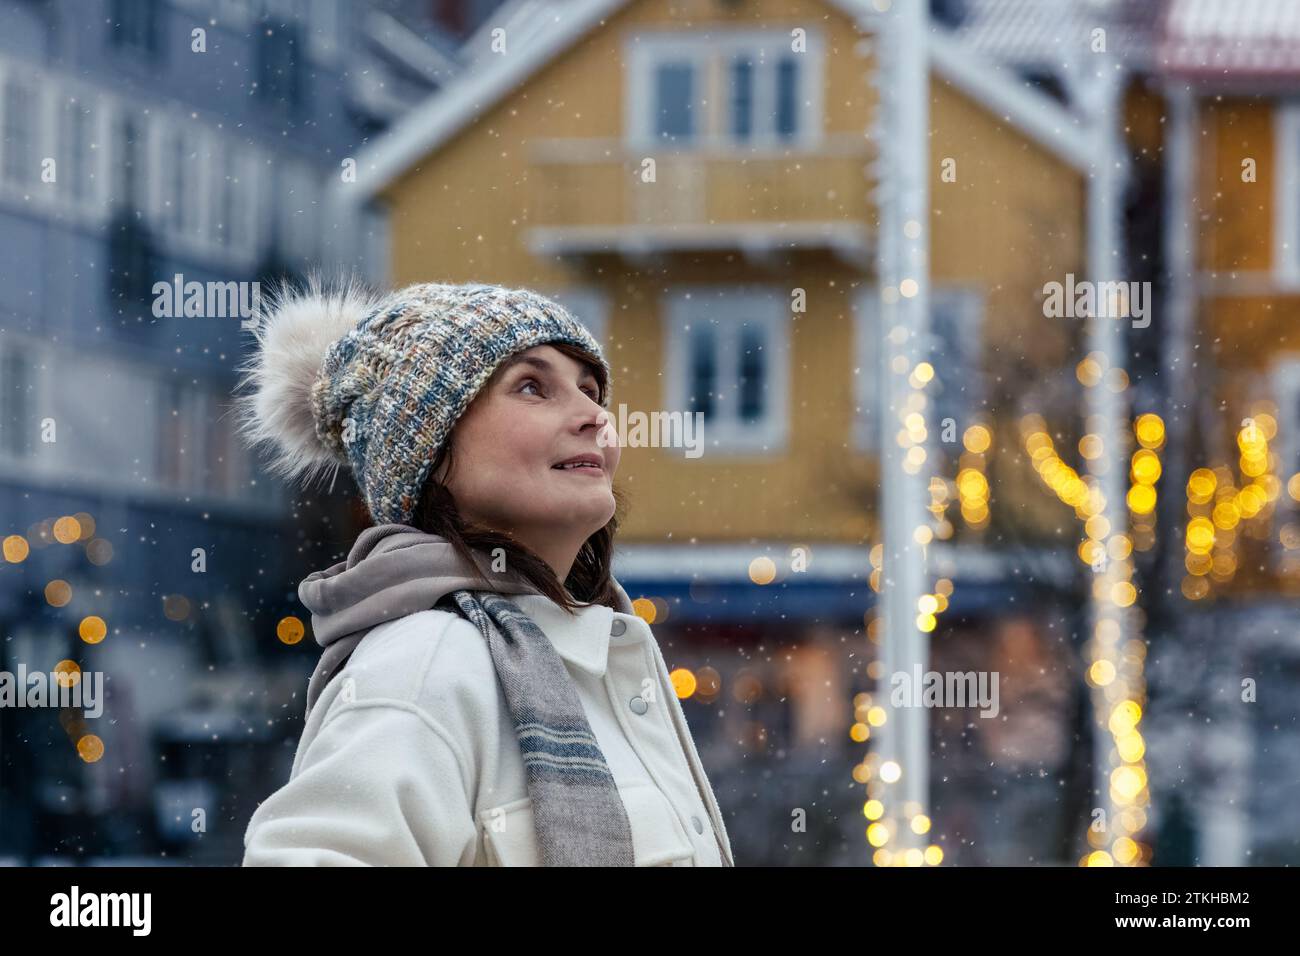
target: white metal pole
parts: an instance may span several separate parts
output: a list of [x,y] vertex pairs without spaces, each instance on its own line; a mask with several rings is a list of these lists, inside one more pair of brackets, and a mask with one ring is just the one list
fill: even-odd
[[[1123,73],[1108,55],[1094,59],[1094,70],[1081,90],[1090,121],[1094,154],[1087,203],[1087,272],[1095,291],[1095,307],[1087,318],[1086,342],[1089,352],[1105,356],[1103,379],[1085,390],[1086,430],[1100,438],[1102,453],[1088,461],[1088,470],[1103,498],[1099,513],[1109,526],[1100,539],[1108,550],[1116,537],[1128,535],[1127,485],[1131,439],[1125,391],[1111,382],[1125,370],[1124,317],[1108,314],[1102,292],[1111,282],[1122,282],[1125,289],[1122,193],[1128,166],[1120,137]],[[1119,805],[1112,794],[1112,772],[1120,765],[1109,721],[1116,704],[1133,697],[1133,655],[1125,651],[1132,632],[1133,607],[1116,601],[1117,588],[1132,578],[1132,558],[1108,556],[1091,581],[1088,647],[1088,664],[1109,660],[1116,678],[1093,688],[1094,730],[1094,807],[1104,811],[1105,851],[1114,855],[1115,840],[1120,837]]]
[[[877,126],[880,154],[878,265],[881,299],[881,511],[883,554],[880,592],[882,705],[887,713],[885,723],[876,730],[886,823],[893,829],[887,846],[894,858],[929,841],[925,835],[913,833],[910,821],[918,814],[928,814],[928,714],[923,706],[895,708],[890,705],[891,678],[901,673],[909,683],[928,668],[928,635],[917,628],[918,601],[927,591],[925,550],[915,533],[927,523],[926,501],[929,461],[910,473],[906,470],[908,450],[919,447],[924,454],[926,441],[898,441],[905,417],[919,408],[932,427],[927,408],[919,407],[924,393],[912,383],[915,366],[928,357],[929,111],[926,4],[920,0],[894,0],[888,15],[879,19],[884,32],[876,45],[880,60],[877,71],[881,120]],[[913,687],[914,703],[919,703],[920,687]]]

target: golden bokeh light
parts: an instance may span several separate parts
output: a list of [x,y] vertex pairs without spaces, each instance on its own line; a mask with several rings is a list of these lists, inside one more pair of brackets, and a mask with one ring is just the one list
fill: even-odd
[[27,540],[20,535],[15,534],[5,537],[1,547],[6,562],[15,563],[23,562],[29,554],[30,550]]
[[290,615],[281,619],[277,624],[276,632],[279,640],[286,645],[295,645],[303,639],[305,632],[305,627],[302,621],[296,616]]
[[78,739],[76,746],[79,757],[86,763],[96,762],[103,757],[105,749],[101,738],[93,734],[87,734]]
[[78,628],[81,639],[87,644],[97,644],[103,641],[107,633],[106,623],[100,616],[90,615],[82,619]]
[[775,563],[770,557],[760,556],[753,559],[749,565],[748,572],[751,582],[760,585],[767,585],[776,579],[776,568]]

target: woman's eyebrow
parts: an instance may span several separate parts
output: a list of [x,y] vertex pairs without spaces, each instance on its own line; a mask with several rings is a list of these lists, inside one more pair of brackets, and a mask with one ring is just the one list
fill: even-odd
[[[556,370],[552,364],[544,358],[533,356],[515,356],[507,362],[505,367],[507,371],[520,364],[528,365],[547,373],[554,374]],[[594,374],[588,369],[584,367],[582,371],[582,377],[595,379]]]

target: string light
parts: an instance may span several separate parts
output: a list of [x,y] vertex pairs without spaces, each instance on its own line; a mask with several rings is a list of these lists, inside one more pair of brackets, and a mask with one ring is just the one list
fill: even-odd
[[[1258,404],[1243,421],[1236,435],[1239,479],[1226,464],[1196,468],[1189,477],[1186,488],[1188,519],[1184,534],[1184,565],[1187,572],[1179,589],[1189,601],[1203,600],[1213,594],[1214,586],[1230,584],[1240,566],[1240,548],[1243,534],[1263,540],[1268,538],[1276,502],[1282,491],[1282,481],[1274,474],[1278,461],[1268,444],[1276,435],[1277,423],[1267,404]],[[1300,542],[1289,525],[1280,532],[1280,542],[1289,549]],[[1292,475],[1287,490],[1300,485],[1300,475]]]
[[[1106,726],[1112,740],[1109,799],[1117,810],[1101,829],[1088,828],[1087,840],[1092,849],[1079,860],[1081,866],[1135,865],[1145,861],[1150,848],[1134,839],[1146,825],[1147,771],[1143,757],[1147,747],[1138,727],[1145,695],[1145,644],[1135,637],[1120,645],[1122,617],[1136,604],[1137,590],[1132,581],[1132,538],[1114,532],[1105,516],[1106,501],[1093,475],[1083,478],[1058,455],[1044,419],[1036,414],[1023,417],[1021,427],[1025,446],[1040,477],[1062,502],[1073,507],[1085,534],[1078,548],[1079,559],[1098,573],[1093,580],[1093,600],[1108,611],[1097,623],[1086,648],[1088,660],[1084,679],[1091,689],[1096,711],[1107,716]],[[1163,443],[1163,423],[1153,414],[1137,418],[1133,427],[1140,446],[1130,460],[1129,510],[1145,514],[1155,510],[1155,484],[1162,470],[1155,450]],[[1105,372],[1104,357],[1095,352],[1080,363],[1076,373],[1086,387],[1100,383]],[[1091,462],[1108,454],[1097,429],[1091,429],[1078,443],[1079,454]]]

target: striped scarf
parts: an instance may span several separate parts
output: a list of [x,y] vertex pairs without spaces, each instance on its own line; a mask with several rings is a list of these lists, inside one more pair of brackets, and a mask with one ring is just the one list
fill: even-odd
[[634,858],[630,824],[612,774],[589,725],[568,672],[548,638],[516,604],[498,594],[461,589],[447,595],[459,613],[478,628],[487,642],[521,748],[543,866],[632,866]]

